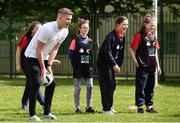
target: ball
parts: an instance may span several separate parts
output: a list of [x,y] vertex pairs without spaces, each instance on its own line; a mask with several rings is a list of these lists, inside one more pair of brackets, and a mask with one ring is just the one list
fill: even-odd
[[54,79],[52,74],[46,74],[42,80],[42,84],[46,86],[48,86],[52,83],[53,79]]

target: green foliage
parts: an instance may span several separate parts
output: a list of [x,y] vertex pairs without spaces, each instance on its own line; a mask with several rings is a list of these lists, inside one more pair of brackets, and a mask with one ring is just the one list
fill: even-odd
[[[86,88],[84,82],[82,86],[81,93],[80,102],[83,113],[81,114],[76,114],[75,111],[73,97],[73,79],[61,78],[56,80],[56,87],[52,105],[52,111],[58,118],[57,122],[180,122],[180,111],[179,107],[180,97],[180,85],[179,81],[171,81],[161,82],[159,87],[155,89],[155,108],[161,113],[155,114],[147,114],[149,113],[141,114],[137,114],[135,110],[128,110],[128,106],[134,104],[134,81],[132,80],[127,81],[120,78],[117,79],[118,81],[116,89],[114,96],[114,107],[118,112],[116,115],[112,116],[102,114],[102,110],[100,92],[98,83],[96,78],[94,81],[93,94],[93,106],[98,112],[94,114],[89,114],[85,113],[86,99]],[[7,121],[16,122],[25,122],[29,121],[28,112],[20,109],[21,105],[21,98],[23,91],[25,83],[25,79],[21,78],[22,79],[15,79],[11,80],[7,79],[0,79],[0,95],[1,99],[0,104],[0,122]],[[43,114],[43,110],[41,106],[37,103],[37,115],[42,118]],[[44,85],[40,88],[44,91]],[[53,120],[45,120],[48,122]]]
[[[55,17],[58,9],[63,7],[67,7],[71,9],[77,14],[98,13],[116,13],[124,11],[125,12],[129,12],[133,13],[139,11],[137,12],[143,13],[147,12],[152,6],[152,0],[82,0],[64,0],[66,1],[60,0],[10,0],[2,0],[0,3],[0,16],[2,17],[6,17],[8,16],[9,6],[9,1],[11,1],[12,9],[12,13],[13,17],[22,17],[26,16],[31,17]],[[180,1],[178,0],[162,0],[163,4],[163,6],[169,7],[170,11],[178,15],[180,12],[179,7]],[[106,7],[108,6],[114,9],[110,10]]]

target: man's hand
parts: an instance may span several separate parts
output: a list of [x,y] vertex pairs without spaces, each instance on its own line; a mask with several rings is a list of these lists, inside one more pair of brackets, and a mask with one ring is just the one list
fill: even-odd
[[52,69],[52,67],[50,66],[47,67],[47,72],[51,74],[53,74]]
[[41,69],[41,81],[45,76],[46,74],[50,74],[49,73],[46,68],[42,68],[44,69]]

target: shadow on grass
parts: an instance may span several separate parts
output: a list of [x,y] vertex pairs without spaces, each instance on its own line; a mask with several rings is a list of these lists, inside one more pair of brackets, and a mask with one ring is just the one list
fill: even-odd
[[[70,112],[59,113],[58,115],[89,115],[90,113],[82,112],[82,113],[76,113],[74,112],[72,113],[72,112],[70,113]],[[96,113],[91,113],[91,114],[97,114],[100,113],[100,112],[96,112]],[[101,112],[101,113],[103,113]]]
[[[0,79],[0,85],[16,86],[25,86],[26,81],[25,78],[19,78],[17,79]],[[55,78],[56,86],[64,85],[68,85],[67,86],[69,85],[72,86],[73,84],[73,78]],[[134,85],[134,82],[131,80],[117,80],[117,86],[130,86]],[[98,78],[94,78],[94,85],[99,85],[99,83],[97,79]],[[82,85],[86,85],[86,83],[87,82],[83,81]]]
[[7,107],[5,108],[0,108],[0,112],[4,112],[8,111],[12,112],[12,111],[16,112],[21,110],[20,107],[18,111],[18,109],[9,108]]
[[173,117],[180,117],[180,114],[173,114],[175,115],[170,115]]
[[[59,115],[81,115],[85,116],[83,115],[96,114],[103,114],[103,112],[102,111],[98,111],[94,113],[85,113],[87,112],[78,113],[72,112],[74,113],[70,112],[72,113],[69,112],[67,112],[56,114]],[[136,112],[131,112],[133,111],[125,112],[119,111],[116,113],[114,114],[123,114],[121,113],[126,114],[136,114]]]
[[169,86],[176,87],[180,87],[180,80],[167,80],[159,83],[161,84],[159,85]]
[[24,86],[25,84],[25,79],[1,79],[0,81],[0,85],[4,85],[13,86]]
[[[20,78],[16,79],[0,79],[0,85],[16,86],[25,86],[25,82],[26,82],[25,78]],[[73,78],[55,78],[56,86],[59,86],[64,85],[69,86],[67,85],[72,86],[73,84]],[[135,80],[131,79],[130,80],[126,79],[117,79],[116,82],[117,82],[117,86],[135,86]],[[180,87],[180,80],[165,80],[167,81],[159,82],[160,86],[161,85],[167,86]],[[94,78],[94,85],[99,85],[98,79],[96,78]],[[82,85],[86,85],[86,83],[87,82],[83,81]]]
[[175,114],[171,115],[164,115],[160,117],[178,117],[179,119],[180,115],[180,114]]
[[[26,80],[25,78],[19,78],[17,79],[0,79],[0,85],[17,86],[25,86]],[[62,85],[72,85],[73,84],[73,80],[68,78],[59,78],[61,79],[57,78],[57,80],[55,77],[55,81],[57,86]]]

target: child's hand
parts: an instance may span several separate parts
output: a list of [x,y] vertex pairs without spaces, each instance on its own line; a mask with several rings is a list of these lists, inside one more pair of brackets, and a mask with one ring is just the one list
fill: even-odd
[[120,73],[120,67],[116,64],[117,65],[113,66],[113,68],[115,72],[116,73]]
[[159,67],[157,67],[157,74],[160,75],[161,73],[161,68]]
[[61,62],[59,60],[55,59],[53,62],[53,64],[58,65],[60,65]]

